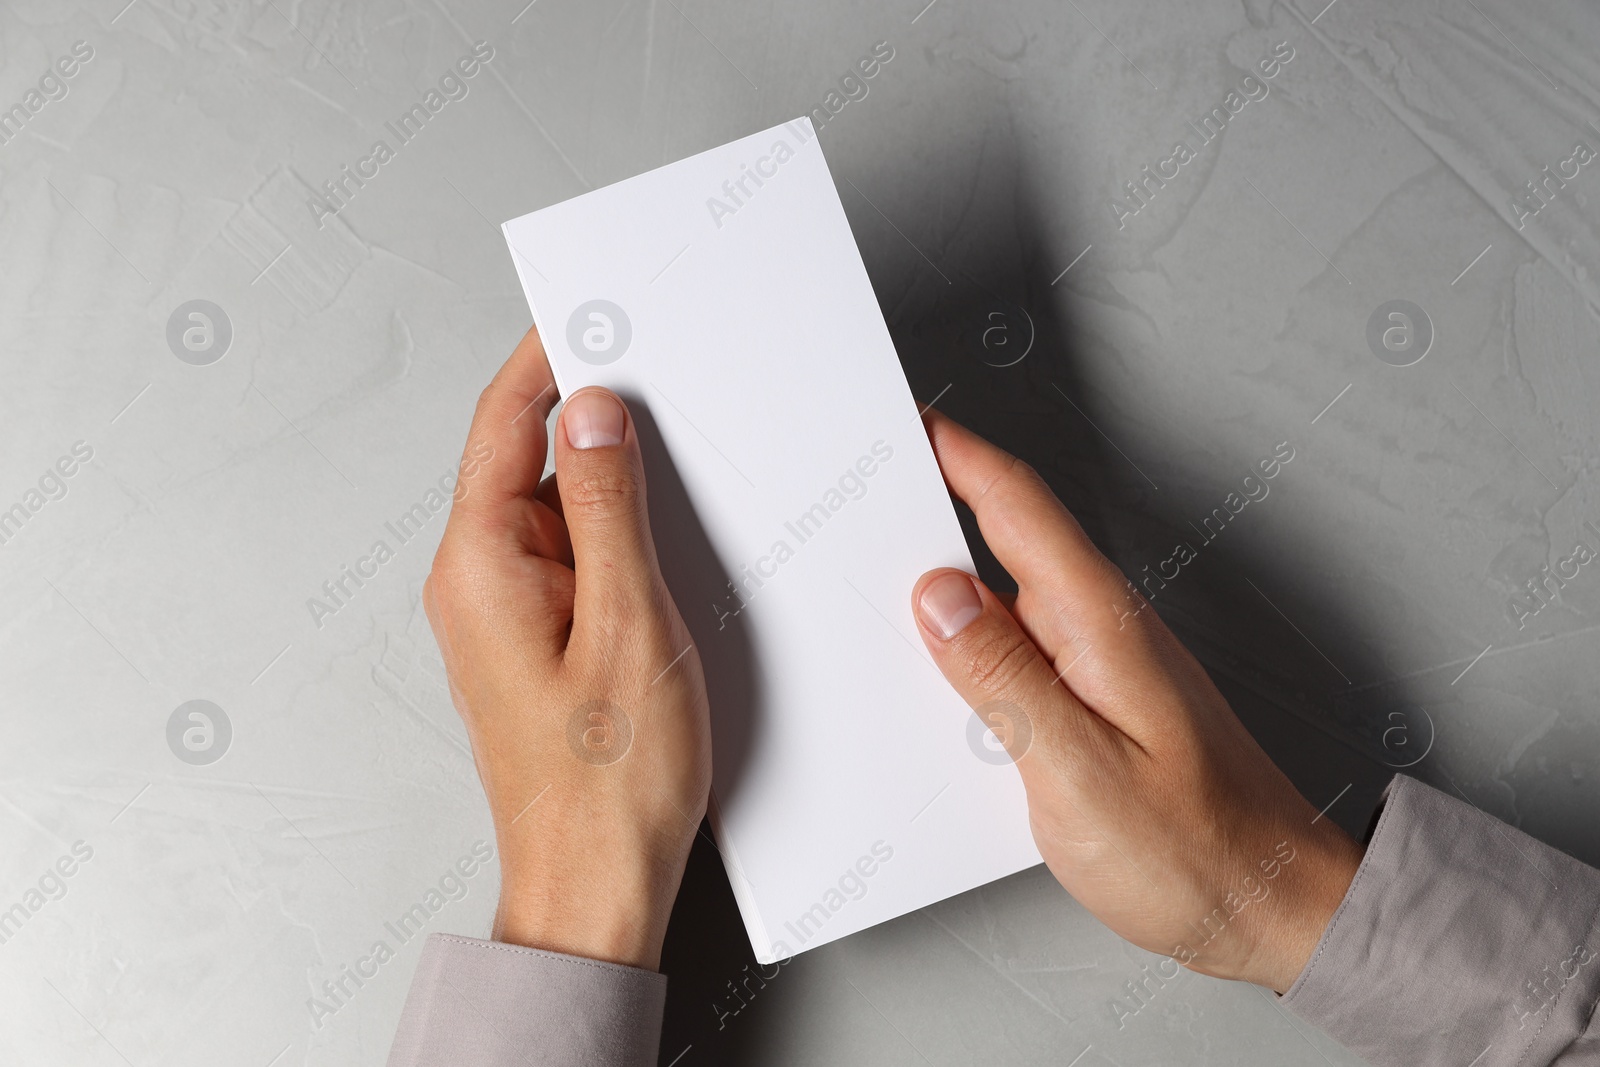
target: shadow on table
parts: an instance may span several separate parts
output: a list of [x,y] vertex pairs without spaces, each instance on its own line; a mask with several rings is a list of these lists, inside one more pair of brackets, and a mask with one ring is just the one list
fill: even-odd
[[[1209,423],[1139,396],[1138,352],[1120,341],[1120,324],[1138,313],[1091,258],[1062,273],[1088,241],[1060,239],[1061,222],[1039,209],[1042,193],[1015,143],[998,143],[987,134],[982,144],[943,144],[946,155],[982,153],[1003,196],[960,195],[966,212],[943,247],[927,236],[938,223],[919,219],[901,203],[893,230],[862,197],[841,184],[841,193],[914,395],[1033,465],[1092,538],[1133,581],[1145,582],[1180,542],[1192,545],[1197,557],[1169,581],[1149,583],[1155,610],[1199,658],[1252,734],[1307,799],[1358,838],[1364,835],[1381,790],[1397,769],[1455,793],[1427,759],[1434,740],[1425,687],[1403,681],[1365,635],[1374,632],[1354,598],[1314,588],[1304,575],[1326,544],[1269,538],[1288,524],[1271,519],[1272,495],[1297,493],[1296,510],[1328,513],[1338,502],[1309,500],[1287,466],[1266,498],[1213,538],[1201,529],[1205,517],[1284,437],[1264,427],[1260,455],[1225,455]],[[702,837],[695,846],[662,961],[672,977],[660,1062],[664,1067],[693,1045],[680,1065],[749,1062],[760,1032],[760,1006],[782,1000],[781,977],[737,1015],[723,1015],[740,1004],[733,991],[757,969],[715,848]],[[984,544],[971,512],[956,505],[981,578],[999,591],[1016,585]],[[928,174],[910,172],[873,178],[873,188],[918,188]],[[1600,861],[1599,846],[1572,852],[1590,864]],[[1077,219],[1079,233],[1098,233],[1104,226]]]

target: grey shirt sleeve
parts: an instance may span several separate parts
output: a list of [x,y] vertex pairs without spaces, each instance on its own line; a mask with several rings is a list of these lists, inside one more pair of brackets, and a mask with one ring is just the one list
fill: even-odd
[[1600,1024],[1595,1017],[1600,988],[1600,873],[1462,802],[1406,776],[1396,776],[1384,793],[1386,799],[1358,873],[1309,962],[1281,1002],[1378,1067],[1572,1067],[1600,1064]]
[[388,1059],[388,1067],[546,1067],[584,1065],[599,1067],[655,1067],[667,982],[663,975],[650,971],[524,947],[435,933],[427,939]]

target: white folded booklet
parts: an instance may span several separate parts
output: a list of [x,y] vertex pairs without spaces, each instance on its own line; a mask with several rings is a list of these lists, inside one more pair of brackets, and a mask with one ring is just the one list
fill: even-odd
[[1019,775],[927,657],[909,602],[916,578],[934,566],[972,567],[972,561],[814,131],[802,118],[503,224],[515,264],[563,394],[593,383],[613,388],[628,401],[642,433],[652,525],[665,576],[702,657],[710,693],[714,738],[713,826],[756,956],[763,964],[791,956],[1038,863]]

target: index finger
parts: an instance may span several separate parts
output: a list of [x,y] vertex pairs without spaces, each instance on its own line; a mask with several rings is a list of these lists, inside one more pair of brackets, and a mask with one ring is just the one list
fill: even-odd
[[531,327],[479,397],[461,462],[462,480],[472,479],[467,490],[456,493],[455,508],[467,512],[503,507],[506,502],[532,495],[542,478],[548,449],[546,421],[559,396],[537,326]]
[[1102,601],[1120,598],[1126,587],[1126,578],[1098,549],[1045,482],[1027,464],[932,408],[923,418],[947,487],[973,511],[986,543],[1023,590],[1031,586],[1078,602],[1092,597],[1095,609],[1104,610]]
[[925,420],[938,462],[951,491],[973,510],[985,541],[1020,587],[1015,616],[1051,659],[1059,680],[1086,706],[1142,744],[1172,733],[1174,718],[1162,693],[1215,691],[1203,668],[1170,632],[1143,595],[1097,547],[1041,477],[1025,463],[939,413],[930,411]]
[[1060,672],[1057,679],[1068,684],[1084,702],[1132,734],[1132,724],[1112,713],[1116,691],[1147,676],[1154,644],[1163,642],[1159,619],[1118,568],[1094,546],[1087,534],[1040,476],[1025,463],[940,413],[930,411],[924,418],[935,453],[949,489],[973,511],[986,544],[1020,587],[1014,614]]

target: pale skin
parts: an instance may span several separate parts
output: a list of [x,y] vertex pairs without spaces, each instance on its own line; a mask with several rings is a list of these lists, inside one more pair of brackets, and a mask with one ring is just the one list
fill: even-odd
[[[531,329],[479,400],[467,449],[494,450],[458,495],[423,595],[496,826],[503,873],[495,940],[658,970],[666,925],[709,792],[712,749],[701,662],[659,571],[646,513],[644,475],[632,418],[616,395],[593,387],[570,396],[549,442],[544,424],[558,397],[542,345]],[[975,514],[985,541],[1019,586],[1003,599],[964,571],[932,570],[908,592],[930,654],[954,689],[986,719],[1014,758],[1026,786],[1032,832],[1051,872],[1067,891],[1118,935],[1206,974],[1286,991],[1304,967],[1361,863],[1361,847],[1303,798],[1245,730],[1201,667],[1028,466],[933,410],[923,419],[947,485]],[[554,446],[556,475],[540,483],[548,447]]]

